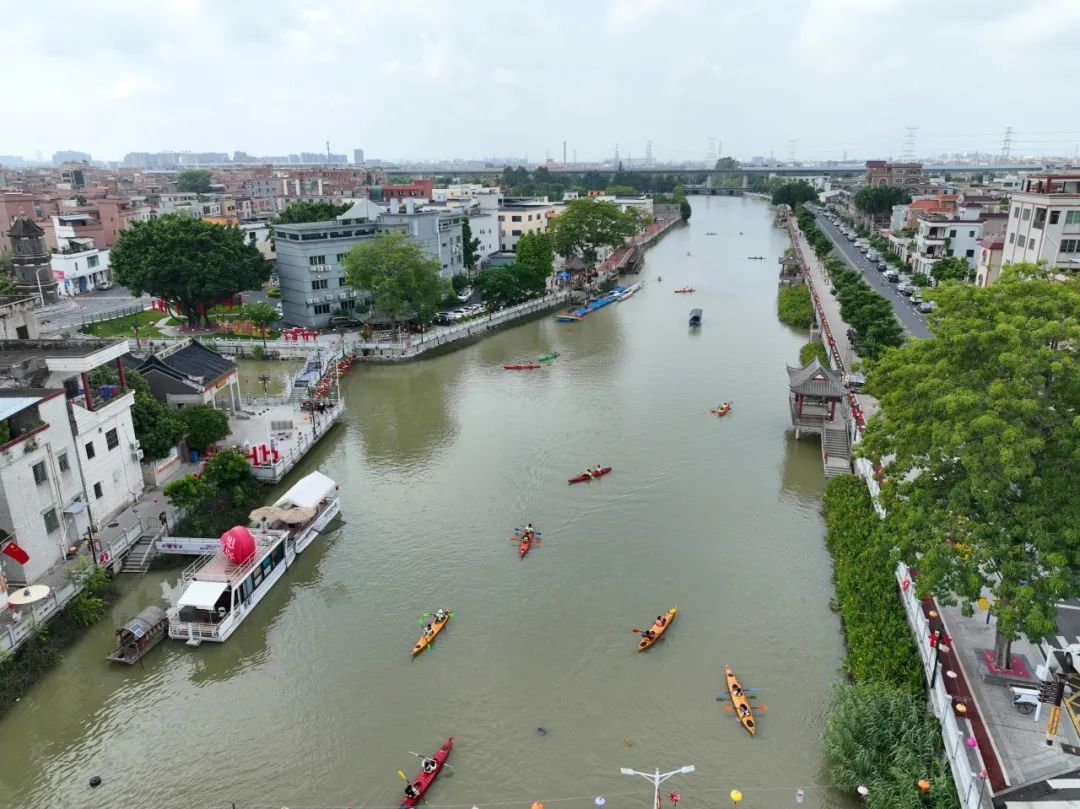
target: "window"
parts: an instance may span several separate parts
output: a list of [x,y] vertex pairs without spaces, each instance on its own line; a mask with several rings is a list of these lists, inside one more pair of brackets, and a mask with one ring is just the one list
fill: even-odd
[[87,264],[88,268],[96,268],[99,264],[99,256],[89,256],[87,259]]
[[1034,249],[1035,247],[1035,239],[1030,237],[1029,242],[1029,249]]
[[32,467],[35,484],[40,485],[47,482],[48,478],[45,461],[41,461]]
[[1031,209],[1026,209],[1026,208],[1022,211],[1021,218],[1022,221],[1026,221],[1030,220],[1031,216]]
[[1014,206],[1012,210],[1012,214],[1014,218],[1018,218],[1020,210],[1019,206]]
[[47,533],[51,533],[59,529],[59,520],[55,508],[47,510],[43,515],[42,514],[45,527]]
[[520,236],[523,232],[519,229],[515,230],[512,230],[511,233],[512,236]]
[[974,249],[968,249],[966,252],[966,257],[971,258],[975,257],[974,256]]
[[969,237],[973,237],[975,236],[975,232],[974,230],[970,230],[969,233]]
[[62,472],[70,471],[70,467],[67,454],[66,452],[62,452],[58,454],[57,458],[59,470]]
[[498,217],[498,219],[500,222],[504,222],[505,220],[505,215],[500,214]]
[[345,277],[341,277],[337,279],[338,281],[338,287],[342,287],[346,286],[346,281]]
[[1080,252],[1080,239],[1063,239],[1061,243],[1061,253],[1073,253]]
[[1010,233],[1009,236],[1008,240],[1009,244],[1014,244],[1015,240],[1015,233]]
[[1080,224],[1080,210],[1072,210],[1066,212],[1065,225],[1075,224]]
[[309,265],[313,266],[326,265],[326,259],[325,255],[313,255],[309,257]]
[[119,444],[118,434],[116,429],[110,429],[105,433],[106,443],[109,450],[116,448]]
[[101,499],[103,496],[103,489],[102,484],[99,482],[94,484],[93,488],[96,499]]
[[342,264],[344,260],[347,254],[348,253],[341,253],[337,254],[336,259],[336,260],[338,264]]
[[312,281],[312,290],[319,290],[328,288],[328,279],[320,279]]
[[87,459],[91,459],[95,457],[95,449],[92,441],[85,444],[85,450]]
[[514,222],[521,222],[523,218],[519,215],[515,215],[511,217],[511,221]]
[[1034,216],[1033,227],[1042,229],[1045,225],[1047,209],[1037,208]]
[[955,229],[951,229],[949,233],[949,238],[956,238],[957,232]]
[[1049,216],[1049,223],[1052,225],[1059,224],[1061,210],[1051,210]]
[[314,307],[314,314],[318,315],[321,314],[329,314],[331,308],[329,304],[316,304]]

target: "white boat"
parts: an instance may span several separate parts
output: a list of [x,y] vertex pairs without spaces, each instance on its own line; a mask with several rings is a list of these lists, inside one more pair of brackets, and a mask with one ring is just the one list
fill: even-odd
[[620,297],[618,302],[622,302],[632,296],[642,288],[642,282],[637,282],[626,289]]
[[252,511],[251,519],[259,526],[251,532],[256,544],[253,551],[244,561],[234,562],[221,550],[210,556],[201,557],[182,574],[184,589],[175,607],[169,610],[169,636],[196,647],[204,641],[225,642],[301,553],[341,510],[336,482],[319,472],[313,472],[299,481],[271,506]]

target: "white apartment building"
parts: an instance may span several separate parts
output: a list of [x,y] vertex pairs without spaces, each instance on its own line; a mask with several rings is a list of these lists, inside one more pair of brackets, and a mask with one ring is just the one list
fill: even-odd
[[515,251],[518,242],[525,233],[546,232],[549,220],[558,212],[559,205],[548,202],[546,198],[532,200],[506,200],[497,213],[500,227],[500,251]]
[[58,295],[72,297],[93,290],[109,282],[111,274],[109,259],[110,251],[97,249],[91,245],[85,249],[70,248],[66,251],[51,254],[51,266],[53,275],[57,282]]
[[1021,189],[1012,194],[1002,258],[1003,263],[1035,262],[1044,261],[1051,267],[1065,270],[1080,271],[1080,171],[1063,171],[1051,174],[1034,174],[1023,178]]

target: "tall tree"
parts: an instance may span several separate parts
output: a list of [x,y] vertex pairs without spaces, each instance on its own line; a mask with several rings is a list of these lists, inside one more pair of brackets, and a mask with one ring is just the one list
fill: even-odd
[[854,202],[857,209],[869,215],[890,213],[893,206],[909,203],[911,199],[910,192],[902,187],[892,186],[863,186],[855,195]]
[[949,280],[969,281],[973,279],[974,272],[965,258],[953,256],[937,260],[932,266],[930,276],[940,283]]
[[934,336],[888,352],[870,369],[869,390],[879,397],[881,411],[869,421],[862,450],[876,464],[888,459],[881,501],[891,513],[884,524],[901,552],[918,567],[917,592],[960,605],[968,615],[978,598],[988,591],[997,621],[996,661],[1005,664],[1011,641],[1023,635],[1035,642],[1055,631],[1056,604],[1080,594],[1080,429],[1075,413],[1080,412],[1080,281],[1052,282],[1040,266],[1005,267],[998,282],[986,288],[949,283],[934,292],[939,308],[932,317]]
[[214,444],[222,440],[229,435],[230,429],[227,416],[224,412],[207,405],[191,405],[177,411],[186,433],[186,442],[190,448],[201,453]]
[[622,246],[626,240],[638,232],[643,222],[642,214],[634,208],[622,212],[615,203],[586,198],[570,201],[563,212],[555,218],[552,225],[554,251],[564,257],[579,256],[589,267],[596,264],[599,248],[606,247],[614,249]]
[[211,172],[207,170],[199,170],[191,169],[181,171],[177,177],[177,191],[189,193],[208,193],[211,189]]
[[274,224],[299,224],[313,222],[331,221],[352,207],[349,203],[337,204],[330,202],[299,201],[291,204],[274,220]]
[[553,242],[551,234],[535,232],[523,234],[516,247],[516,264],[523,268],[529,275],[532,281],[529,285],[530,289],[542,291],[553,272],[554,258]]
[[462,223],[463,263],[467,269],[472,270],[476,268],[480,240],[473,237],[469,218],[465,217]]
[[208,312],[215,303],[245,290],[256,289],[269,277],[269,268],[256,247],[246,242],[242,232],[234,227],[226,227],[181,215],[168,215],[143,222],[135,222],[131,228],[122,232],[110,254],[115,280],[129,288],[135,296],[147,293],[163,299],[187,317],[189,323],[196,326],[209,322]]
[[777,186],[772,192],[771,201],[773,205],[786,204],[793,207],[805,202],[817,200],[818,192],[814,187],[804,180],[799,180],[792,182],[785,182]]
[[243,306],[240,313],[241,318],[248,321],[260,330],[264,347],[266,343],[267,331],[271,324],[278,320],[279,316],[275,307],[264,300]]
[[419,246],[407,240],[403,234],[394,232],[382,234],[376,239],[360,243],[347,254],[343,262],[348,283],[356,288],[369,291],[372,295],[375,311],[397,318],[414,312],[423,323],[429,323],[451,288],[449,280],[441,277],[439,262],[426,257]]

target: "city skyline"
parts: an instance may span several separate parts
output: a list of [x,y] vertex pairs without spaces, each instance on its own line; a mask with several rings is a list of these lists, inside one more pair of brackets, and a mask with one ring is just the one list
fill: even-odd
[[[578,7],[560,1],[538,8],[476,4],[466,12],[443,5],[359,5],[330,2],[314,9],[248,1],[219,6],[200,0],[149,8],[126,2],[72,8],[47,0],[10,24],[0,64],[10,75],[30,66],[36,80],[9,87],[9,107],[42,121],[71,106],[72,76],[80,75],[78,102],[98,112],[91,126],[11,128],[0,134],[0,153],[48,160],[53,151],[77,150],[114,162],[129,152],[186,151],[279,155],[304,150],[346,153],[361,147],[371,159],[425,161],[517,154],[535,163],[562,160],[563,141],[579,162],[645,157],[648,143],[657,162],[688,162],[724,155],[813,161],[966,152],[1001,153],[1009,126],[1011,154],[1071,156],[1080,148],[1080,112],[1065,102],[1079,58],[1069,45],[1080,32],[1080,4],[1070,2],[982,3],[975,19],[966,10],[922,2],[827,0],[743,4],[730,8],[704,1],[615,0]],[[82,48],[46,50],[38,46],[59,14],[84,33]],[[1023,50],[1023,65],[1007,55]]]

